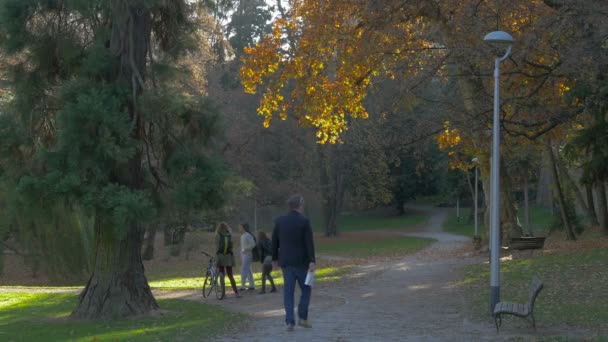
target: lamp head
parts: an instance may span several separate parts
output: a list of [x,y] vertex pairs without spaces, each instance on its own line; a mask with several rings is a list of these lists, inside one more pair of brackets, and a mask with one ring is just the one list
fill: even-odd
[[[492,49],[497,56],[500,57],[496,60],[500,63],[510,56],[512,51],[511,48],[514,41],[513,37],[508,33],[501,31],[495,31],[490,33],[489,33],[484,37],[484,41],[488,42],[492,45]],[[504,48],[506,48],[506,53],[503,54]]]
[[512,36],[508,33],[501,31],[495,31],[489,33],[484,37],[484,41],[490,42],[493,43],[497,43],[506,44],[504,45],[512,44],[514,40]]
[[478,158],[476,157],[472,159],[471,162],[473,163],[477,163],[478,162]]

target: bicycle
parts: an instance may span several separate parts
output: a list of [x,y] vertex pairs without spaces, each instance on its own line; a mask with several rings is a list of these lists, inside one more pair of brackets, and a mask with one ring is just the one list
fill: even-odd
[[204,298],[208,298],[213,290],[215,291],[216,297],[219,300],[223,299],[225,295],[225,289],[224,278],[223,273],[219,271],[215,258],[215,257],[205,252],[201,252],[210,258],[209,261],[203,285],[202,292]]

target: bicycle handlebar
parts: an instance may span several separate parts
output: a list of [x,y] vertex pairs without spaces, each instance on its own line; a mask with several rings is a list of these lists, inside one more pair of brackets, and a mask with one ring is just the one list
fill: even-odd
[[201,254],[203,254],[209,257],[211,257],[213,256],[209,254],[204,251],[202,251]]

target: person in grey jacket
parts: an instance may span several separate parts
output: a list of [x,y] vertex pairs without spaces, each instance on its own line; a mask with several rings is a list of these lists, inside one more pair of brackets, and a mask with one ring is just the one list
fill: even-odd
[[242,223],[240,226],[241,235],[240,239],[241,257],[242,264],[241,265],[241,290],[245,290],[246,283],[248,280],[249,284],[248,290],[255,290],[255,287],[253,275],[251,268],[251,266],[253,259],[253,255],[252,251],[256,246],[256,241],[254,236],[251,232],[248,223]]
[[290,209],[289,213],[276,219],[272,237],[272,259],[281,267],[284,280],[284,304],[286,315],[285,320],[288,331],[292,331],[295,325],[294,310],[294,297],[296,281],[301,289],[301,295],[298,307],[298,325],[309,328],[311,327],[308,318],[308,311],[311,295],[311,287],[304,283],[308,272],[314,272],[316,268],[313,235],[309,219],[304,216],[304,198],[300,195],[296,195],[289,198],[287,204]]

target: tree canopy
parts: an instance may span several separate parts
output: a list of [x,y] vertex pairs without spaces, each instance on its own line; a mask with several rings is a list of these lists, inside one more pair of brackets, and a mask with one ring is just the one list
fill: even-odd
[[[226,173],[220,161],[209,146],[218,130],[218,113],[216,107],[198,91],[185,91],[192,64],[179,62],[195,52],[200,45],[196,34],[202,18],[191,1],[45,1],[2,0],[0,4],[0,47],[8,58],[3,60],[13,86],[10,96],[0,115],[0,169],[4,188],[15,188],[9,197],[8,225],[38,239],[58,230],[67,233],[62,227],[76,226],[94,233],[96,258],[91,264],[92,276],[73,315],[88,318],[123,316],[143,313],[157,307],[144,275],[140,252],[145,223],[153,218],[157,210],[169,205],[177,211],[186,212],[197,208],[216,207],[222,204],[222,189]],[[35,244],[30,252],[45,249]],[[66,253],[56,248],[50,253]]]

